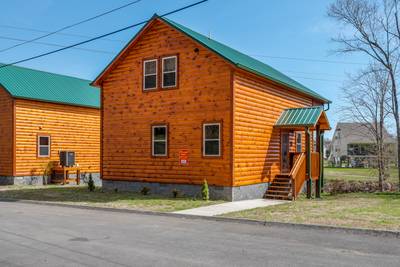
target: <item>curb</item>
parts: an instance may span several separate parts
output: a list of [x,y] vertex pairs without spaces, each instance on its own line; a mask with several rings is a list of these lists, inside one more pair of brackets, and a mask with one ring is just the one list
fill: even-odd
[[168,217],[187,219],[198,219],[208,221],[226,222],[233,223],[264,226],[267,227],[276,227],[296,229],[307,230],[329,231],[361,235],[365,235],[381,237],[391,237],[400,239],[400,231],[378,230],[359,228],[351,228],[331,226],[311,224],[291,223],[284,222],[264,221],[246,219],[223,217],[206,216],[194,215],[180,214],[168,212],[144,211],[138,210],[117,208],[101,207],[79,205],[58,203],[29,200],[3,199],[0,198],[0,202],[17,202],[25,204],[32,204],[45,206],[49,206],[73,208],[87,210],[101,211],[121,213]]

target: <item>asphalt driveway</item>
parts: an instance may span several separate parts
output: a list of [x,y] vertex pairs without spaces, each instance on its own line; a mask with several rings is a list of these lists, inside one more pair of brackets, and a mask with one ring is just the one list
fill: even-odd
[[400,266],[400,239],[317,230],[307,230],[212,221],[200,219],[187,219],[159,216],[102,211],[7,202],[0,202],[0,266],[174,266],[386,266]]

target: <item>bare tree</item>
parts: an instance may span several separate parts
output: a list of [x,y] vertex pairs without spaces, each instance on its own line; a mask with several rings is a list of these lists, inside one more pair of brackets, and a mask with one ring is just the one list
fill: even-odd
[[368,68],[355,77],[351,78],[350,84],[343,88],[346,103],[343,110],[352,121],[360,122],[361,127],[365,127],[368,131],[368,137],[374,140],[374,147],[372,153],[376,155],[377,166],[378,170],[379,187],[380,191],[384,191],[383,183],[385,179],[385,175],[387,159],[387,153],[385,143],[387,136],[385,130],[385,123],[390,113],[390,101],[389,78],[386,71],[372,66]]
[[400,25],[398,12],[397,12],[399,4],[397,0],[338,0],[331,5],[328,11],[328,15],[346,27],[349,33],[340,34],[333,40],[342,46],[337,51],[343,53],[351,53],[358,52],[367,55],[373,63],[386,71],[389,78],[389,87],[391,99],[391,110],[395,121],[397,141],[397,161],[399,184],[399,191],[400,189],[400,121],[398,91],[398,78],[397,67],[400,59],[399,55],[400,41]]

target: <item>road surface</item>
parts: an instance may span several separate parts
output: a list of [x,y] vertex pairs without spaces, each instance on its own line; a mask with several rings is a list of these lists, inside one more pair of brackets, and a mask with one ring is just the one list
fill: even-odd
[[336,266],[400,266],[400,239],[389,237],[378,237],[329,231],[295,229],[283,227],[273,227],[196,219],[190,219],[138,214],[27,204],[15,202],[0,202],[0,266],[167,266]]

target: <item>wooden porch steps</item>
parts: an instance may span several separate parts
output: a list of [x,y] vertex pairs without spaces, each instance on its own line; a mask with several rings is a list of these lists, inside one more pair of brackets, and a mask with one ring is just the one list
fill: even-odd
[[274,180],[270,185],[267,190],[264,196],[265,198],[270,199],[291,200],[291,179],[289,174],[278,174],[280,175],[276,175]]

